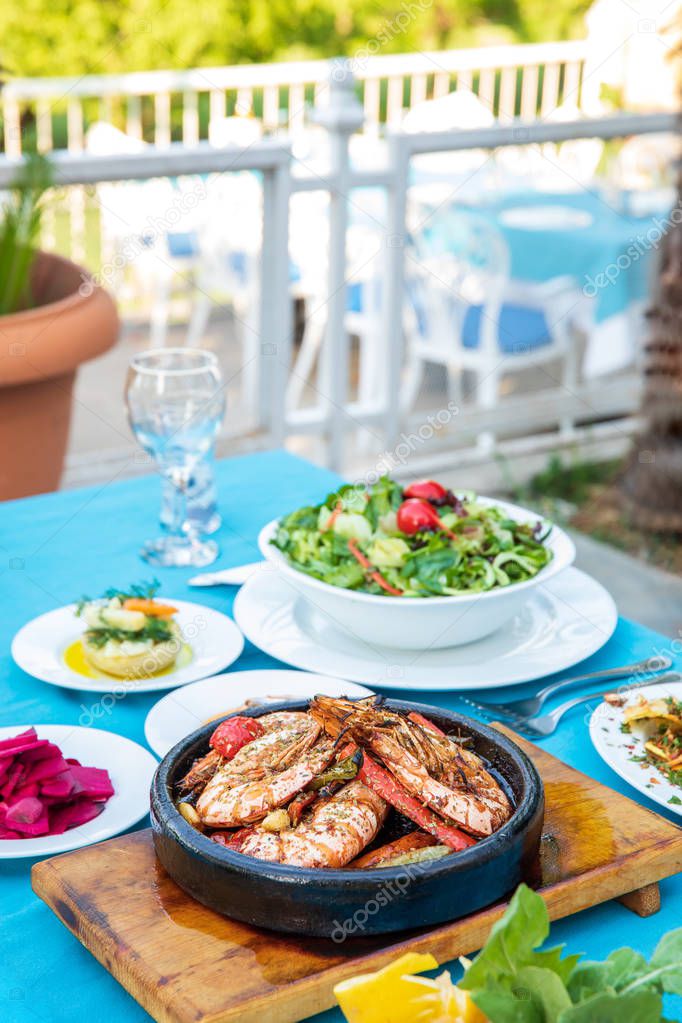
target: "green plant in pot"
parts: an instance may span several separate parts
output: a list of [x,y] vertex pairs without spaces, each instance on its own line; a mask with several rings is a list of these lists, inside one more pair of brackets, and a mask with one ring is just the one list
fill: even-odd
[[47,191],[52,183],[52,168],[50,162],[42,154],[34,153],[28,156],[16,179],[0,218],[0,316],[4,316],[29,308],[34,304],[31,292],[31,269],[36,253],[35,248],[39,235],[44,204]]
[[74,382],[78,365],[110,349],[117,339],[119,323],[113,298],[93,281],[87,271],[61,256],[38,250],[42,215],[53,179],[52,166],[46,157],[34,153],[25,159],[6,198],[0,201],[0,500],[53,490],[59,485],[68,438]]

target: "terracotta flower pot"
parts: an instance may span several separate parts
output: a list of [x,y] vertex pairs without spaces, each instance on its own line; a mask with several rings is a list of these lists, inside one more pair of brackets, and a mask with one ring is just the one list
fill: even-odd
[[54,490],[59,484],[69,432],[73,388],[77,366],[107,351],[117,341],[119,322],[114,301],[106,291],[94,284],[88,274],[75,264],[59,256],[41,252],[37,255],[32,271],[32,292],[37,303],[34,308],[0,318],[0,500]]

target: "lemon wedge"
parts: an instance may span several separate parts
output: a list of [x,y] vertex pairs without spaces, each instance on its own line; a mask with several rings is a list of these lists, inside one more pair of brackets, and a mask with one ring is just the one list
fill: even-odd
[[454,986],[448,972],[444,972],[435,980],[413,975],[439,966],[436,960],[431,954],[408,953],[379,971],[356,976],[336,985],[334,992],[348,1023],[486,1023],[486,1018],[474,1004],[468,993]]

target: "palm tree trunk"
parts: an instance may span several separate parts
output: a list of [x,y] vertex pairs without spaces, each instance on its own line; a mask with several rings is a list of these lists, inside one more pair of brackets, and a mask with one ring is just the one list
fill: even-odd
[[648,531],[682,532],[682,170],[678,176],[677,214],[670,220],[671,226],[663,242],[652,305],[648,313],[649,337],[645,346],[644,391],[641,413],[644,420],[644,426],[635,441],[621,480],[621,487],[629,513],[637,526]]

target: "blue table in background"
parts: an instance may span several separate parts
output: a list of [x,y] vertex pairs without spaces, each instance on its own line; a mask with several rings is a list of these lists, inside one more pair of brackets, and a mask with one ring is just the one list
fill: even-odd
[[[596,189],[583,188],[574,192],[548,192],[536,190],[505,192],[482,191],[476,202],[438,206],[433,217],[425,217],[424,240],[435,248],[456,249],[458,213],[463,210],[484,217],[496,226],[509,247],[511,280],[540,283],[564,276],[572,277],[583,298],[572,314],[587,336],[587,347],[584,368],[585,375],[591,377],[618,370],[632,363],[636,355],[636,337],[642,305],[650,292],[651,276],[662,236],[670,227],[667,208],[642,217],[628,212],[628,196],[621,196],[622,210]],[[577,215],[576,223],[552,221],[552,213]],[[536,211],[537,222],[524,223],[523,213]],[[519,220],[507,220],[506,215],[519,213]],[[547,221],[541,222],[543,210]]]
[[[0,617],[3,639],[0,663],[0,724],[77,723],[88,694],[54,687],[31,678],[14,665],[8,652],[13,634],[29,619],[87,594],[148,577],[151,573],[136,554],[142,542],[156,534],[160,487],[155,477],[32,498],[0,505]],[[105,1013],[109,1023],[140,1023],[150,1017],[72,936],[30,889],[30,860],[0,860],[0,1017],[4,1023],[88,1023]],[[221,548],[220,568],[258,559],[256,539],[260,527],[275,516],[309,501],[318,501],[339,481],[333,474],[283,453],[273,452],[218,463],[217,479],[224,524],[218,538]],[[679,876],[661,883],[663,909],[655,916],[642,920],[614,901],[554,924],[551,938],[593,958],[603,958],[612,949],[627,943],[649,954],[661,933],[681,924],[682,882]],[[661,813],[661,809],[627,787],[600,759],[590,744],[583,710],[574,712],[542,746],[573,766]],[[622,619],[610,642],[580,667],[587,669],[626,663],[670,648],[670,639]],[[117,702],[100,726],[144,744],[143,722],[158,694],[138,694]],[[181,599],[198,600],[229,613],[235,592],[226,588],[191,590],[186,583],[193,570],[157,570],[164,594]],[[248,644],[234,669],[275,667],[279,664]],[[465,711],[456,694],[414,694],[414,698]],[[337,1009],[315,1016],[317,1023],[338,1023],[343,1018]],[[680,1014],[680,999],[668,1000],[667,1014]],[[515,688],[514,695],[531,694],[533,684]],[[510,690],[498,690],[501,698],[510,696]]]

